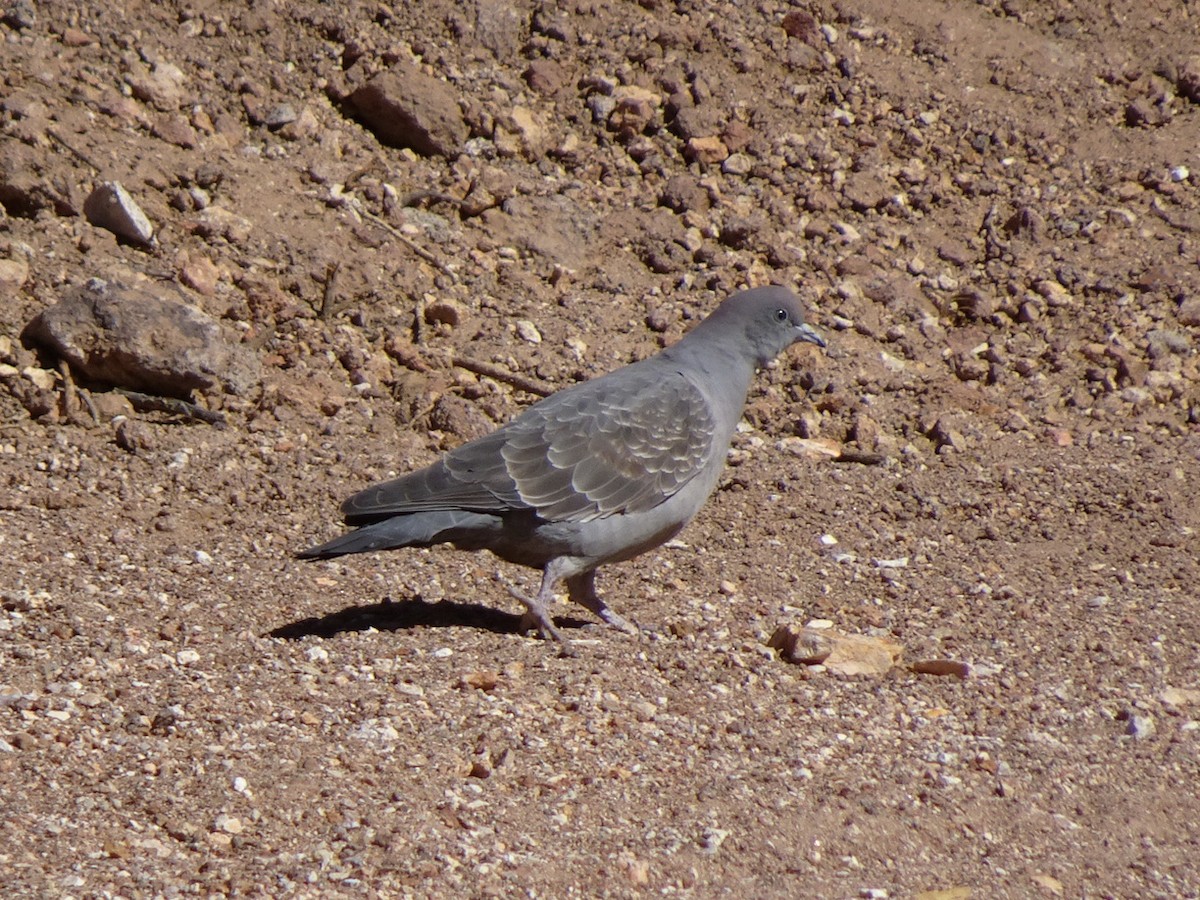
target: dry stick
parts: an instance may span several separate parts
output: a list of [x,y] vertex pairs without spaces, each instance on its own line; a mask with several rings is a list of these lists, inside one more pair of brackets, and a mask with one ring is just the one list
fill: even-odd
[[454,271],[433,254],[417,244],[380,217],[364,209],[359,208],[358,213],[385,230],[424,260],[437,268],[446,275],[457,280]]
[[89,166],[97,173],[102,171],[100,167],[87,155],[73,146],[53,129],[47,129],[46,133],[52,140],[60,145],[68,151],[79,160]]
[[425,200],[431,200],[448,203],[462,207],[465,201],[443,192],[432,190],[420,190],[411,193],[402,198],[398,205],[402,207],[413,207]]
[[414,345],[421,346],[424,342],[426,303],[423,295],[417,298],[415,306],[413,325],[413,341]]
[[122,388],[114,388],[115,392],[127,398],[137,411],[161,411],[199,420],[211,424],[222,426],[226,424],[225,416],[219,412],[205,409],[191,402],[173,398],[150,395]]
[[57,366],[64,383],[63,394],[64,392],[63,405],[65,414],[70,418],[73,414],[77,405],[82,404],[88,411],[94,423],[100,423],[101,419],[88,391],[79,389],[74,382],[69,363],[64,359],[60,359]]
[[423,354],[417,351],[415,346],[410,350],[400,347],[389,351],[398,363],[415,372],[429,372],[432,367],[425,357],[436,359],[445,366],[462,368],[479,375],[500,381],[537,396],[548,396],[558,389],[538,379],[511,372],[497,365],[468,357],[446,350],[428,350]]
[[[489,363],[453,354],[450,359],[451,365],[507,383],[517,388],[538,396],[547,396],[554,392],[553,388],[538,380],[514,373]],[[381,227],[423,259],[433,265],[446,275],[457,280],[457,276],[452,269],[431,253],[418,245],[381,218],[366,210],[358,209],[358,213]],[[416,316],[414,336],[419,344],[423,323],[423,301],[419,301]]]
[[78,403],[77,391],[71,374],[69,365],[65,359],[60,359],[58,363],[58,370],[63,381],[63,412],[70,419]]
[[1175,229],[1190,233],[1195,232],[1200,229],[1194,221],[1189,221],[1173,215],[1159,203],[1159,199],[1156,197],[1152,199],[1150,207],[1152,212],[1159,218]]
[[876,453],[864,451],[848,450],[843,450],[839,455],[833,458],[833,462],[838,463],[849,463],[867,465],[883,465],[886,461],[886,456]]
[[451,365],[468,370],[478,375],[492,378],[509,384],[519,389],[535,395],[544,397],[554,393],[556,389],[548,385],[543,381],[509,371],[493,364],[452,353],[450,357]]
[[78,391],[79,397],[87,408],[94,422],[98,424],[101,422],[101,417],[94,403],[88,390]]
[[327,266],[325,284],[321,302],[318,312],[319,318],[323,320],[327,319],[333,308],[336,292],[336,284],[341,266],[340,261],[333,261]]

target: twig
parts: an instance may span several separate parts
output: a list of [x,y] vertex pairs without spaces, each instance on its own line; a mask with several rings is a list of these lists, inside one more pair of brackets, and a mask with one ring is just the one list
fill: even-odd
[[226,424],[225,416],[220,412],[205,409],[193,403],[175,398],[156,396],[116,387],[115,392],[127,398],[137,411],[161,411],[194,419],[222,427]]
[[326,272],[325,285],[318,313],[319,319],[326,320],[331,313],[336,295],[336,285],[341,266],[340,261],[333,261],[327,267]]
[[833,462],[847,464],[878,465],[882,465],[886,463],[886,457],[882,454],[867,451],[847,450],[843,450],[839,455],[833,458]]
[[101,417],[92,399],[89,391],[85,389],[77,394],[87,408],[93,420],[97,424],[101,422]]
[[1159,199],[1156,197],[1152,199],[1150,207],[1152,213],[1175,229],[1190,233],[1200,229],[1195,221],[1188,221],[1180,217],[1174,216],[1165,208],[1159,203]]
[[93,169],[98,174],[103,170],[87,155],[73,146],[53,129],[47,129],[46,133],[52,140],[60,145],[78,159]]
[[414,372],[430,372],[432,367],[425,357],[428,356],[438,360],[444,365],[461,368],[482,376],[492,378],[537,396],[547,396],[555,392],[557,388],[537,379],[509,371],[497,365],[446,351],[427,350],[424,354],[413,347],[398,346],[388,349],[389,354],[399,363]]
[[357,213],[382,228],[424,260],[437,268],[443,273],[457,281],[457,276],[453,270],[436,256],[413,241],[390,224],[378,216],[360,207]]
[[555,388],[538,379],[531,378],[518,373],[514,373],[490,363],[451,353],[450,361],[453,366],[465,369],[479,375],[507,383],[519,389],[538,396],[547,396],[555,392]]
[[94,423],[100,423],[100,416],[87,390],[80,390],[75,383],[67,359],[59,359],[58,370],[63,380],[63,409],[68,418],[72,417],[80,404],[86,408]]
[[66,359],[60,358],[58,362],[58,370],[63,382],[63,411],[68,418],[72,416],[78,404],[78,396],[69,365]]
[[399,206],[407,208],[416,206],[425,200],[431,200],[453,204],[461,207],[466,201],[443,192],[428,189],[415,191],[404,196],[399,202]]
[[426,304],[423,294],[417,298],[414,312],[413,329],[413,344],[419,346],[424,343],[424,332],[426,308]]

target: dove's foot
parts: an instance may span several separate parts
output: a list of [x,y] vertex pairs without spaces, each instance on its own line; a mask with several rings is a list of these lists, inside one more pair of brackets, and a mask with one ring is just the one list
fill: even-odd
[[[554,624],[543,600],[544,588],[536,598],[528,596],[507,579],[498,574],[497,579],[503,584],[510,595],[525,605],[526,610],[519,624],[519,630],[524,632],[536,629],[544,638],[553,639],[561,645],[564,653],[570,653],[570,642]],[[551,593],[550,600],[554,599]]]
[[640,634],[640,628],[602,604],[602,608],[598,610],[593,610],[600,619],[610,626],[629,634],[634,635]]
[[595,571],[590,571],[566,579],[570,599],[585,607],[608,625],[630,634],[640,634],[640,629],[607,606],[597,593],[594,583]]

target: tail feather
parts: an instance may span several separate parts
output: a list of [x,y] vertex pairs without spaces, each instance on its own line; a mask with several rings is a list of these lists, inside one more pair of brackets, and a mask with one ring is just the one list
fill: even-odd
[[303,559],[326,559],[349,554],[396,549],[406,547],[426,547],[441,543],[452,542],[464,534],[486,531],[498,527],[502,520],[497,516],[457,510],[441,510],[396,516],[363,526],[317,546],[298,552],[297,557]]

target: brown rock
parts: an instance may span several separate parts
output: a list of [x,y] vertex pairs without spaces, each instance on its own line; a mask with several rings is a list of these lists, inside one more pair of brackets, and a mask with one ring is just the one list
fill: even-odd
[[215,292],[220,275],[220,270],[212,260],[204,256],[193,257],[185,252],[179,261],[179,280],[186,286],[205,296],[212,296]]
[[1177,80],[1177,89],[1180,95],[1195,103],[1200,103],[1200,55],[1192,55],[1179,68]]
[[793,10],[784,16],[781,24],[787,35],[813,47],[822,47],[824,43],[818,21],[810,13],[799,10]]
[[931,659],[916,661],[911,664],[910,668],[914,673],[938,676],[954,676],[965,679],[970,673],[970,665],[960,661],[945,659]]
[[235,245],[245,244],[253,231],[253,225],[249,220],[221,207],[211,206],[200,211],[195,220],[193,227],[196,234],[207,239],[221,238]]
[[1200,296],[1189,296],[1184,298],[1179,307],[1177,313],[1177,318],[1180,324],[1190,326],[1195,326],[1200,325]]
[[153,433],[147,425],[135,419],[126,419],[118,424],[115,430],[115,440],[118,446],[130,453],[136,454],[140,452],[152,451],[156,445]]
[[423,155],[453,157],[458,154],[469,133],[460,109],[457,94],[448,84],[423,72],[414,63],[397,63],[393,68],[376,76],[350,95],[349,100],[375,135],[383,142],[396,146],[409,148]]
[[768,646],[780,650],[783,658],[790,662],[812,665],[822,664],[831,673],[843,675],[885,674],[903,655],[902,645],[881,637],[847,635],[831,628],[802,627],[793,623],[779,626],[768,641]]
[[692,175],[675,175],[668,180],[659,199],[660,204],[677,213],[682,213],[690,210],[704,212],[710,209],[711,201],[708,191]]
[[424,318],[426,323],[432,325],[444,324],[450,328],[456,328],[462,323],[464,316],[461,306],[456,300],[445,298],[429,302],[425,307]]
[[672,130],[686,140],[707,137],[718,134],[723,130],[723,112],[712,104],[706,104],[679,109],[672,124]]
[[28,261],[22,255],[15,255],[10,258],[0,258],[0,297],[12,296],[27,282],[30,273]]
[[545,155],[549,147],[549,130],[532,109],[517,105],[497,120],[494,139],[499,152],[506,156],[521,156],[526,159],[533,160]]
[[704,164],[720,163],[729,156],[729,150],[720,138],[715,136],[691,138],[685,148],[685,155],[689,161]]
[[96,43],[96,39],[89,34],[76,28],[69,27],[63,30],[62,38],[64,45],[70,47],[81,47],[90,45]]
[[843,195],[855,210],[861,212],[882,207],[897,193],[897,187],[891,180],[878,174],[873,170],[866,169],[861,171],[850,173],[843,187]]
[[939,449],[948,447],[958,452],[964,452],[967,448],[967,443],[964,436],[957,426],[952,417],[943,415],[936,420],[929,432],[930,437]]
[[567,76],[566,70],[559,64],[550,59],[538,59],[531,62],[524,72],[523,77],[532,90],[540,94],[547,95],[554,94],[565,84]]
[[768,647],[780,650],[782,657],[790,662],[812,665],[823,663],[834,650],[829,630],[800,627],[793,623],[779,626],[768,641]]
[[94,381],[162,395],[187,397],[193,390],[207,391],[221,387],[232,393],[243,393],[259,380],[259,362],[253,353],[167,285],[157,285],[154,291],[93,278],[84,286],[64,293],[59,302],[40,313],[26,326],[23,336],[54,352],[85,377]]
[[476,405],[456,394],[446,394],[439,399],[429,414],[429,429],[442,432],[452,439],[448,443],[448,447],[470,440],[485,436],[495,428],[495,423],[482,413]]
[[155,136],[167,142],[185,149],[193,149],[199,144],[199,136],[189,121],[181,115],[172,115],[156,121],[152,129]]
[[130,88],[137,99],[150,104],[161,111],[167,112],[179,109],[186,99],[184,89],[186,77],[178,67],[168,62],[158,62],[150,70],[137,73],[130,79]]

